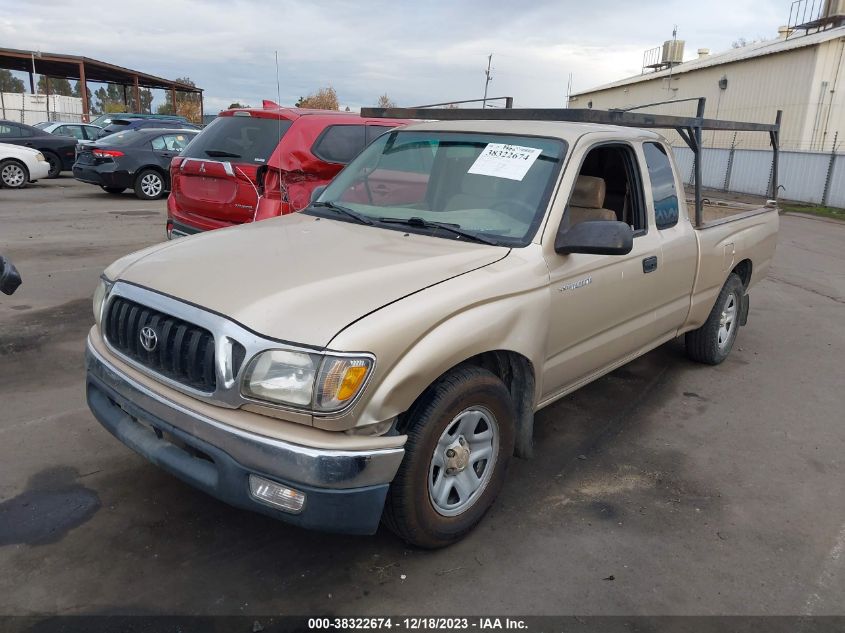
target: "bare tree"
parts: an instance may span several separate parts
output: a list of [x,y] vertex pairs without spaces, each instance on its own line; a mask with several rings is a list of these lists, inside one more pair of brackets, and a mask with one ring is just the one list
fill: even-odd
[[379,108],[396,108],[396,104],[386,93],[380,96],[379,96],[377,104]]
[[307,108],[331,110],[339,110],[339,102],[337,94],[333,87],[329,86],[320,89],[315,93],[310,94],[306,97],[300,97],[296,104],[296,107]]

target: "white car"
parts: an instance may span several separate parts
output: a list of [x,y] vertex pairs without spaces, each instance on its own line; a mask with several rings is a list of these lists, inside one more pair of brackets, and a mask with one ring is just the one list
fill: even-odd
[[0,187],[15,188],[22,188],[28,183],[47,177],[50,167],[43,154],[37,150],[31,148],[5,143],[0,143]]

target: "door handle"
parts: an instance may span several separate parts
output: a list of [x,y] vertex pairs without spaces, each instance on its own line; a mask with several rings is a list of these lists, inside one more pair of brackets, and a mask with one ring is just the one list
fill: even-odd
[[650,256],[642,260],[643,272],[646,274],[653,272],[657,269],[658,264],[658,260],[657,256]]

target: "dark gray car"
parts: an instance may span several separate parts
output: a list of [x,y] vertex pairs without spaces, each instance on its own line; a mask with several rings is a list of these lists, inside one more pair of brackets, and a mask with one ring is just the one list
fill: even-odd
[[178,156],[199,131],[187,129],[159,129],[155,128],[120,132],[105,137],[94,143],[79,145],[77,159],[72,168],[76,180],[100,186],[107,193],[120,194],[130,187],[138,198],[148,200],[160,198],[170,189],[169,165],[173,157]]

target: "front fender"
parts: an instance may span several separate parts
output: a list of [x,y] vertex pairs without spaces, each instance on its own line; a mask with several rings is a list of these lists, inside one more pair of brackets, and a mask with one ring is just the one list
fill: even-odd
[[341,332],[329,345],[333,350],[371,350],[377,357],[376,373],[363,398],[355,407],[355,426],[364,426],[387,420],[407,411],[420,395],[444,373],[470,358],[486,352],[503,351],[516,353],[528,360],[535,369],[534,392],[529,400],[533,403],[538,400],[537,386],[542,384],[540,373],[545,361],[544,349],[548,334],[549,297],[547,285],[548,272],[543,261],[523,256],[509,256],[492,265],[461,276],[423,291],[371,314]]

